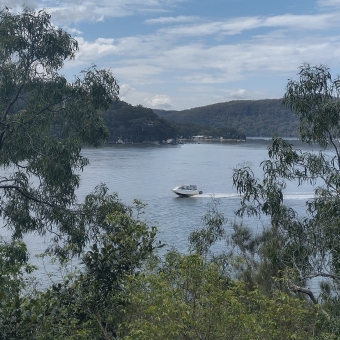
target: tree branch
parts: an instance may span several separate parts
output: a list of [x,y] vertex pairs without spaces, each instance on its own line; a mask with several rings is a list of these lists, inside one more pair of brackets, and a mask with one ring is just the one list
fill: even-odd
[[13,189],[17,191],[23,196],[28,199],[34,201],[34,202],[50,206],[51,207],[61,208],[63,207],[44,201],[43,201],[25,192],[24,191],[23,189],[18,186],[14,185],[0,185],[0,189]]
[[320,310],[322,314],[324,314],[327,319],[330,319],[330,317],[328,313],[318,304],[318,301],[311,290],[305,287],[301,287],[297,285],[290,281],[288,281],[287,285],[289,290],[290,290],[295,293],[302,293],[308,295],[312,302],[316,305],[318,305],[318,307]]

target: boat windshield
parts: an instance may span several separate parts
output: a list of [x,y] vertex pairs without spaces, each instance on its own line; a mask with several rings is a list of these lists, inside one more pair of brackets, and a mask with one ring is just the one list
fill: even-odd
[[197,190],[197,186],[195,185],[184,185],[180,187],[180,189],[187,190]]

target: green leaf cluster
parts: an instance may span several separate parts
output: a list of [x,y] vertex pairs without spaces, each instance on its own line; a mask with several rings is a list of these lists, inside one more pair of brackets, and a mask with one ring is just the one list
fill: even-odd
[[287,294],[275,291],[270,298],[262,294],[255,288],[249,292],[242,282],[233,280],[226,274],[224,269],[215,262],[206,261],[200,256],[196,254],[188,255],[181,255],[175,252],[169,252],[165,258],[164,262],[151,274],[134,278],[129,293],[130,304],[126,312],[129,317],[124,325],[127,329],[127,334],[122,339],[248,339],[326,339],[325,334],[319,334],[316,330],[317,311],[312,307],[308,307],[305,302],[291,297]]

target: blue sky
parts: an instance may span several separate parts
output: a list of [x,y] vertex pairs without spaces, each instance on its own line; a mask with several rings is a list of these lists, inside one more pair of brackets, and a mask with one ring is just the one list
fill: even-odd
[[299,66],[306,62],[316,65],[323,64],[328,66],[335,77],[340,73],[340,0],[168,0],[78,0],[53,1],[49,0],[0,0],[1,6],[9,6],[15,11],[20,11],[23,4],[32,9],[44,8],[51,13],[53,24],[66,30],[78,40],[80,49],[75,61],[67,62],[62,72],[70,80],[83,69],[93,64],[100,68],[107,68],[112,70],[120,85],[120,98],[134,105],[140,104],[147,107],[179,110],[232,100],[278,98],[283,96],[288,79],[295,79]]

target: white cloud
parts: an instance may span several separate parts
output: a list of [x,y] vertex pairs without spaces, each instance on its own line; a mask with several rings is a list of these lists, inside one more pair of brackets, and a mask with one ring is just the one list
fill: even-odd
[[318,0],[318,4],[321,6],[322,6],[329,7],[327,6],[334,7],[332,6],[336,7],[340,7],[340,0]]
[[[294,40],[287,32],[275,30],[237,43],[220,42],[217,44],[211,45],[201,39],[200,43],[183,43],[176,39],[164,39],[163,35],[158,32],[145,36],[140,36],[115,39],[107,39],[99,38],[92,42],[79,38],[80,52],[77,57],[76,63],[87,66],[91,63],[100,64],[104,67],[111,68],[118,80],[131,86],[132,90],[123,96],[131,99],[133,95],[143,101],[145,97],[153,105],[163,98],[152,95],[141,96],[146,91],[155,92],[156,87],[163,86],[162,90],[170,86],[195,84],[211,86],[245,80],[249,77],[271,75],[290,77],[296,73],[297,68],[305,61],[315,64],[332,64],[334,60],[340,60],[340,37],[325,37],[312,34],[295,35]],[[234,92],[235,98],[239,98],[242,92]],[[164,101],[163,105],[170,104]]]
[[20,12],[25,7],[27,7],[31,9],[37,9],[35,8],[39,7],[39,2],[34,0],[26,0],[28,1],[22,0],[0,0],[0,7],[2,8],[6,7],[10,8],[13,12]]
[[166,95],[156,95],[148,99],[147,97],[145,100],[146,104],[152,108],[167,109],[171,109],[173,106],[171,102],[171,98]]
[[27,1],[17,0],[0,0],[10,7],[22,6],[23,5],[33,8],[47,8],[49,12],[53,14],[53,18],[58,24],[67,25],[71,23],[87,21],[97,22],[105,20],[105,18],[115,18],[133,15],[139,13],[151,13],[155,12],[162,13],[176,5],[176,4],[186,0],[114,0],[116,1],[108,0],[97,1],[91,0],[86,1],[78,0],[68,0],[57,2],[50,0],[45,0],[35,1],[31,0]]
[[[151,65],[150,63],[140,64],[133,64],[119,67],[112,67],[112,70],[115,76],[119,79],[123,79],[138,85],[141,86],[147,84],[155,84],[160,81],[155,77],[162,73],[163,69],[160,67]],[[141,62],[136,60],[136,63]]]
[[114,39],[112,38],[99,38],[94,41],[97,43],[103,45],[110,45],[110,46],[114,43]]
[[150,13],[157,12],[161,13],[168,9],[185,0],[103,0],[99,2],[94,0],[83,1],[79,0],[75,0],[61,1],[57,3],[53,0],[0,0],[0,7],[7,6],[19,12],[23,6],[33,9],[37,9],[47,8],[49,12],[53,14],[53,20],[59,25],[64,25],[68,26],[71,23],[86,21],[98,22],[103,20],[106,18],[111,18],[129,16],[138,13]]
[[[61,2],[56,6],[56,2],[51,0],[0,0],[0,7],[8,6],[17,12],[22,10],[23,6],[38,10],[45,7],[52,15],[52,19],[58,25],[69,27],[71,23],[86,21],[98,22],[110,18],[129,16],[139,13],[144,13],[163,12],[171,8],[180,2],[188,0],[103,0],[99,2],[93,0],[83,1],[77,0]],[[193,36],[206,35],[220,33],[227,35],[231,35],[238,34],[246,30],[262,27],[279,27],[296,28],[300,27],[310,29],[328,27],[339,18],[339,13],[327,13],[329,14],[311,15],[282,15],[266,17],[240,17],[222,21],[208,22],[204,23],[178,26],[163,29],[162,33],[177,35]],[[197,21],[200,18],[196,16],[187,16],[179,15],[145,20],[144,22],[150,24],[174,24]],[[340,6],[340,0],[318,0],[319,6]]]
[[160,29],[161,34],[166,34],[180,36],[200,36],[217,34],[232,35],[239,34],[245,31],[261,28],[283,28],[296,30],[300,29],[319,30],[332,27],[338,24],[339,12],[333,12],[333,13],[314,15],[284,15],[265,17],[239,17],[224,21],[219,21],[187,25],[183,25]]
[[227,77],[223,76],[219,74],[210,73],[192,72],[194,73],[185,76],[180,80],[184,80],[186,83],[201,84],[219,84],[224,83],[227,81]]
[[132,94],[134,90],[129,84],[121,84],[120,87],[119,96],[121,100],[126,101],[127,97],[128,99],[129,94]]
[[176,17],[162,17],[154,19],[149,19],[144,21],[144,23],[149,24],[169,24],[185,22],[190,22],[199,20],[199,17],[193,16],[178,16]]
[[79,46],[79,51],[76,56],[76,59],[84,61],[89,61],[89,60],[94,62],[95,60],[103,57],[109,55],[116,53],[117,47],[113,43],[114,39],[107,39],[99,38],[93,42],[89,42],[80,37],[81,38],[77,38]]
[[237,89],[239,90],[235,90],[227,92],[226,96],[229,100],[231,98],[234,99],[246,99],[249,95],[245,89]]
[[78,35],[77,36],[83,35],[82,34],[83,32],[75,28],[65,28],[64,30],[68,33],[74,36]]
[[[151,17],[138,18],[138,31],[133,32],[133,27],[129,27],[130,35],[123,37],[116,28],[110,37],[110,31],[105,32],[105,38],[101,38],[99,30],[96,39],[89,40],[76,28],[67,31],[76,34],[80,49],[75,61],[67,62],[65,71],[77,73],[76,69],[86,67],[92,64],[111,69],[121,84],[121,98],[135,105],[141,103],[160,108],[182,108],[196,106],[214,102],[219,98],[224,100],[272,97],[275,89],[275,94],[282,95],[288,78],[294,77],[299,66],[305,62],[335,66],[335,72],[340,73],[340,23],[338,19],[340,12],[335,6],[340,6],[340,0],[319,0],[317,4],[323,7],[320,13],[305,15],[284,14],[280,15],[236,17],[223,20],[209,21],[202,14],[198,17],[177,11],[168,16],[166,11],[174,9],[180,0],[104,0],[99,3],[78,0],[63,2],[58,6],[50,0],[38,3],[31,0],[37,6],[48,8],[53,12],[52,19],[57,24],[63,23],[70,28],[70,23],[84,21],[95,21],[126,15],[153,13]],[[277,80],[271,86],[265,85],[264,78]],[[21,1],[12,0],[10,5],[13,7]],[[87,32],[86,28],[80,26],[83,31]],[[167,25],[161,27],[152,24]],[[149,34],[143,34],[144,28]],[[99,27],[92,23],[93,27]]]

